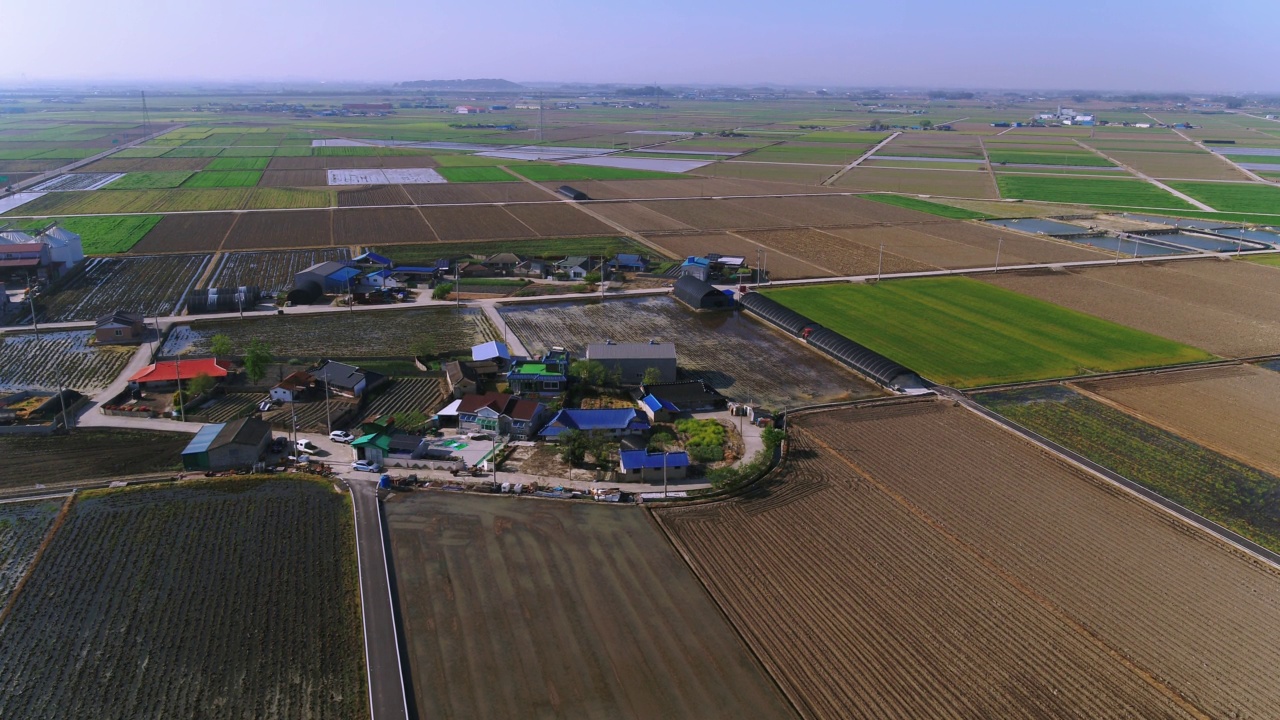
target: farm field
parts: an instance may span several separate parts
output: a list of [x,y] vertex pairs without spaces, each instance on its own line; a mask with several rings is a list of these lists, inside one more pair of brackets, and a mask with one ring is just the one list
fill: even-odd
[[852,169],[835,182],[835,186],[844,190],[884,191],[911,194],[920,194],[977,198],[995,198],[999,197],[989,173],[980,171],[918,170],[860,166]]
[[595,504],[537,502],[454,493],[395,495],[385,506],[415,702],[420,717],[518,717],[535,708],[548,717],[613,717],[785,718],[795,716],[679,558],[639,509]]
[[1106,151],[1115,159],[1145,174],[1158,178],[1221,180],[1247,181],[1248,177],[1222,159],[1207,153],[1167,153]]
[[540,236],[547,237],[583,235],[601,235],[615,232],[615,229],[567,203],[512,204],[503,208],[515,218]]
[[[963,408],[927,401],[809,414],[793,422],[790,457],[772,483],[733,499],[710,504],[655,509],[655,515],[740,632],[806,718],[847,717],[852,706],[882,717],[1201,717],[1270,716],[1280,710],[1280,690],[1269,680],[1280,632],[1266,620],[1277,612],[1280,575],[1252,558],[1061,461]],[[814,540],[798,541],[797,527]]]
[[953,206],[941,204],[903,195],[877,194],[861,195],[862,199],[874,201],[918,211],[947,218],[960,220],[985,219],[991,216],[984,213]]
[[180,187],[193,173],[189,171],[171,171],[169,172],[130,172],[108,185],[108,189],[115,190],[165,189]]
[[672,173],[645,170],[585,165],[539,165],[529,164],[507,168],[515,173],[533,182],[569,182],[583,180],[668,179],[679,176]]
[[994,165],[1013,164],[1112,167],[1113,163],[1099,156],[1080,149],[1064,146],[1061,150],[1047,148],[1035,150],[992,148],[988,150],[989,161]]
[[1280,213],[1280,187],[1255,183],[1176,182],[1169,182],[1170,186],[1195,198],[1217,210],[1228,212]]
[[984,278],[985,282],[1203,349],[1224,357],[1250,357],[1280,352],[1280,289],[1275,286],[1274,269],[1252,263],[1197,260],[1124,267],[1096,267],[1057,273],[1026,272],[994,275]]
[[33,333],[8,333],[0,336],[0,392],[30,389],[55,391],[62,386],[89,393],[106,388],[121,372],[136,350],[136,346],[95,346],[90,344],[93,338],[92,330],[41,331],[38,337]]
[[436,239],[436,234],[417,209],[411,208],[358,208],[333,211],[333,244],[340,246],[372,244],[378,242],[429,242]]
[[216,707],[228,715],[261,717],[368,718],[368,709],[350,500],[325,480],[237,479],[80,494],[0,627],[0,713],[7,718],[40,718],[72,712],[94,717],[196,717]]
[[[0,436],[0,489],[34,489],[37,482],[46,484],[107,479],[135,474],[175,471],[181,470],[180,453],[192,439],[191,434],[117,429],[78,428],[73,435],[25,436]],[[147,453],[137,452],[140,445],[147,446]],[[39,466],[41,472],[33,475],[32,468]]]
[[[59,226],[82,237],[82,250],[88,255],[101,255],[127,252],[153,228],[162,218],[158,215],[144,215],[142,216],[115,216],[64,218],[56,220]],[[50,220],[39,220],[22,223],[25,228],[41,228],[49,224]]]
[[880,394],[876,388],[838,364],[743,313],[697,313],[685,309],[673,299],[663,297],[575,303],[524,304],[501,307],[500,314],[529,352],[537,355],[557,345],[581,356],[590,342],[659,340],[675,343],[682,378],[704,380],[727,397],[746,402],[753,401],[774,408],[869,397]]
[[[1273,550],[1280,550],[1280,522],[1270,510],[1270,499],[1280,488],[1280,478],[1221,453],[1178,434],[1147,422],[1122,408],[1114,407],[1074,388],[1053,386],[976,395],[975,400],[1008,418],[1217,523]],[[1223,399],[1215,398],[1211,407],[1218,411],[1216,417],[1222,418]]]
[[395,378],[387,388],[381,389],[368,401],[363,413],[366,418],[410,412],[417,412],[429,417],[444,406],[451,396],[446,396],[447,387],[441,378],[410,377]]
[[969,387],[1059,377],[1204,360],[1213,357],[1203,351],[1078,312],[966,278],[953,277],[888,281],[872,285],[845,285],[764,290],[767,296],[807,317],[906,366],[934,382],[961,387]]
[[1189,210],[1193,207],[1179,198],[1153,185],[1137,179],[1107,179],[1002,174],[997,177],[1001,196],[1008,198],[1082,204]]
[[1275,428],[1280,426],[1280,373],[1248,365],[1166,373],[1138,378],[1120,378],[1079,383],[1079,388],[1115,405],[1138,418],[1198,443],[1210,449],[1276,476],[1280,476],[1280,447],[1275,442]]
[[478,203],[533,202],[548,202],[552,197],[527,183],[478,183],[444,184],[403,186],[405,191],[416,205],[430,205]]
[[450,183],[495,182],[517,182],[516,178],[505,170],[499,167],[442,167],[436,171]]
[[10,596],[34,560],[38,550],[59,512],[63,498],[51,500],[0,504],[0,607],[7,606]]
[[467,349],[476,344],[495,339],[495,332],[481,311],[469,308],[395,309],[261,317],[248,320],[217,320],[174,326],[159,353],[167,357],[180,352],[209,355],[208,343],[215,334],[227,334],[236,348],[244,348],[254,339],[264,341],[277,358],[357,358],[361,357],[412,356],[411,346],[423,335],[432,334],[440,354]]
[[[820,264],[837,276],[875,274],[878,269],[885,273],[911,272],[938,269],[933,265],[916,261],[899,255],[888,249],[881,255],[879,248],[858,244],[838,235],[819,230],[805,229],[742,231],[740,235],[760,244],[770,250],[784,252],[814,265]],[[769,258],[768,266],[772,267],[777,257],[777,252]],[[774,279],[784,279],[768,269]]]
[[169,315],[181,308],[186,295],[210,259],[210,255],[161,255],[157,256],[135,256],[85,259],[85,270],[54,294],[37,297],[37,308],[43,322],[90,321],[124,307],[150,317]]
[[205,170],[195,174],[183,183],[183,187],[192,188],[254,187],[262,174],[258,171],[249,170],[227,171],[217,171]]
[[324,249],[259,252],[233,252],[222,255],[214,272],[205,283],[205,287],[225,287],[256,286],[265,292],[280,293],[292,288],[296,273],[314,264],[327,261],[341,261],[351,259],[348,248],[329,248]]
[[241,250],[329,246],[334,244],[332,226],[334,221],[332,212],[327,210],[305,210],[240,214],[225,234],[225,239],[221,241],[220,248],[226,250]]
[[973,223],[948,221],[939,223],[902,224],[886,227],[823,228],[823,232],[839,237],[865,248],[876,249],[883,243],[886,253],[893,253],[917,262],[944,268],[993,267],[999,250],[1001,266],[1015,264],[1085,260],[1099,260],[1114,256],[1078,245],[1023,235]]
[[410,205],[410,200],[401,185],[374,185],[357,189],[337,191],[337,203],[339,207],[355,207],[393,205]]
[[527,239],[504,241],[498,241],[375,246],[370,249],[374,252],[393,259],[397,265],[419,266],[436,262],[440,257],[468,255],[476,257],[485,257],[504,252],[513,252],[525,257],[533,257],[557,259],[572,255],[607,255],[611,257],[619,253],[652,255],[653,251],[625,237],[584,237],[580,238]]
[[[519,221],[502,207],[491,206],[458,207],[436,206],[419,208],[423,217],[441,241],[481,240],[488,239],[509,239],[527,237],[536,237],[537,233]],[[404,238],[404,242],[421,242],[421,238]],[[387,242],[387,238],[370,240],[372,242]]]
[[198,214],[166,215],[130,249],[130,253],[141,254],[196,252],[212,252],[219,248],[232,225],[240,215],[225,213],[204,213]]
[[[745,257],[750,265],[755,265],[758,252],[769,247],[763,243],[751,240],[744,234],[722,233],[694,234],[647,235],[646,239],[675,256],[684,257],[715,252],[724,255]],[[768,273],[771,279],[778,280],[835,276],[835,272],[821,265],[793,257],[794,248],[787,247],[784,254],[777,251],[768,257]],[[796,231],[774,231],[778,234],[815,232],[800,230]]]

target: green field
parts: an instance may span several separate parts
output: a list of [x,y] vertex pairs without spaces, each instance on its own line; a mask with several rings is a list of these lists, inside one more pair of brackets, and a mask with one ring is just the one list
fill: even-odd
[[1109,179],[997,174],[997,182],[1002,197],[1030,200],[1094,205],[1176,209],[1193,209],[1191,205],[1177,197],[1141,180],[1135,179]]
[[229,157],[221,156],[214,159],[205,167],[205,171],[228,171],[251,170],[266,170],[271,158],[265,157]]
[[1248,257],[1247,261],[1274,267],[1280,267],[1280,254],[1267,254]]
[[615,237],[595,237],[593,238],[545,239],[480,242],[473,241],[461,242],[379,246],[371,250],[392,259],[399,265],[422,265],[435,262],[438,258],[462,256],[484,257],[503,252],[512,252],[524,257],[532,257],[558,259],[572,255],[606,255],[611,257],[619,253],[639,254],[654,257],[655,253],[627,238]]
[[1008,163],[1021,164],[1108,167],[1114,167],[1114,163],[1094,154],[1080,151],[1066,152],[1046,152],[1011,150],[997,150],[993,149],[988,152],[989,159],[992,164]]
[[993,217],[987,214],[962,208],[943,205],[908,196],[884,194],[867,194],[858,196],[861,198],[953,219],[967,220],[972,219],[984,219]]
[[121,190],[165,189],[180,187],[194,172],[189,171],[162,171],[160,172],[131,172],[107,185],[104,189]]
[[870,285],[828,285],[768,290],[764,294],[801,314],[900,363],[933,381],[960,387],[973,387],[1205,360],[1213,357],[1204,351],[967,278],[930,278],[882,282]]
[[556,182],[590,180],[660,179],[668,179],[682,177],[678,174],[621,168],[580,165],[526,165],[511,168],[516,172],[530,180],[538,182]]
[[219,147],[180,147],[167,151],[162,157],[175,158],[186,158],[215,157],[223,150]]
[[488,182],[514,182],[519,180],[512,175],[499,167],[480,166],[482,167],[441,167],[436,169],[438,173],[444,177],[451,183]]
[[1227,211],[1280,214],[1280,187],[1271,185],[1236,183],[1190,182],[1168,182],[1170,186],[1220,211]]
[[502,158],[463,154],[447,154],[432,154],[432,158],[438,167],[480,167],[506,165],[528,167],[523,161]]
[[1080,395],[1067,388],[1054,386],[975,395],[975,400],[1010,419],[1207,518],[1273,550],[1280,551],[1280,520],[1271,508],[1280,489],[1280,479],[1219,454],[1189,440],[1147,424],[1119,410]]
[[[160,215],[141,215],[137,216],[113,216],[58,219],[58,225],[81,236],[84,253],[91,255],[100,255],[126,252],[134,245],[162,219]],[[23,223],[25,230],[46,227],[50,220],[40,220]]]
[[1280,165],[1280,155],[1238,155],[1233,154],[1225,156],[1234,162],[1239,163],[1255,163],[1275,165]]
[[878,132],[852,131],[848,132],[832,131],[816,131],[791,139],[804,142],[837,143],[847,143],[876,144],[888,137],[888,133]]
[[211,188],[234,187],[251,187],[255,186],[263,174],[259,171],[242,170],[244,171],[204,171],[197,173],[183,184],[183,188]]

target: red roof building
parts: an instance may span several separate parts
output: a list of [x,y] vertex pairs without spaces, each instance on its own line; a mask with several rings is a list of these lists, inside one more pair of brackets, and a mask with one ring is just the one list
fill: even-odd
[[180,380],[186,381],[193,379],[199,375],[204,374],[216,379],[228,376],[228,368],[212,358],[181,361],[163,361],[146,366],[129,378],[129,382],[144,383],[173,382]]

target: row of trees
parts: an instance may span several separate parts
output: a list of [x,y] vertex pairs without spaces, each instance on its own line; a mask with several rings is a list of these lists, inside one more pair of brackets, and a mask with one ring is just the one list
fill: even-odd
[[[242,360],[246,375],[252,382],[257,383],[265,378],[269,365],[273,362],[274,357],[268,345],[262,339],[255,339],[250,341],[246,349]],[[210,350],[215,359],[230,357],[236,350],[230,337],[224,334],[219,334],[212,337],[210,341]]]
[[[616,366],[611,372],[601,362],[582,359],[571,363],[568,370],[568,376],[588,386],[600,388],[610,386],[617,387],[622,385],[621,368]],[[661,371],[655,367],[645,369],[641,383],[646,385],[661,382]]]

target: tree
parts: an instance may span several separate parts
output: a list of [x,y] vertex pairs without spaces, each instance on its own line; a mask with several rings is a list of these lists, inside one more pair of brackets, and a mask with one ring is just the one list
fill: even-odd
[[268,367],[273,360],[273,356],[269,348],[264,341],[256,339],[250,342],[244,358],[245,371],[249,379],[255,383],[261,381],[266,375]]
[[584,277],[584,281],[589,284],[595,284],[600,282],[602,278],[601,273],[597,271],[587,273]]
[[933,121],[926,119],[921,122],[922,129],[931,129],[933,126]]
[[210,350],[216,360],[217,359],[231,355],[233,351],[233,345],[230,337],[225,334],[217,334],[212,337],[210,343]]
[[187,382],[187,390],[190,396],[197,397],[212,390],[215,386],[216,382],[211,376],[206,373],[201,373]]
[[414,356],[421,359],[425,359],[434,357],[437,351],[437,346],[435,337],[428,335],[424,335],[413,342],[410,349]]
[[559,445],[559,458],[571,467],[581,464],[585,458],[588,443],[586,435],[576,429],[567,429],[556,438]]
[[432,291],[432,298],[436,300],[442,300],[447,298],[453,290],[453,283],[448,282],[438,284]]
[[656,367],[648,367],[644,372],[642,379],[642,385],[649,385],[661,382],[662,376],[661,371]]
[[577,360],[570,365],[569,375],[586,385],[597,387],[603,386],[607,378],[607,370],[603,364],[597,361]]

